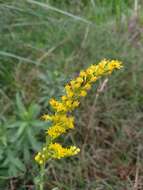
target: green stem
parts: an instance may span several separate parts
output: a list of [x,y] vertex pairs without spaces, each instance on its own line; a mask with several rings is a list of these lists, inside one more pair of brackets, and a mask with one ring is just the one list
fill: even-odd
[[40,172],[40,177],[39,190],[44,190],[44,183],[45,169],[45,165],[41,165]]

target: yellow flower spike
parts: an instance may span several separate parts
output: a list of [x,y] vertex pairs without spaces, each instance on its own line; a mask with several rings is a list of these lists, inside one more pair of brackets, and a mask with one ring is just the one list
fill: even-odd
[[49,136],[50,141],[48,140],[46,141],[46,145],[35,157],[35,161],[41,165],[44,165],[47,160],[51,158],[56,159],[60,159],[64,157],[76,155],[80,150],[80,149],[74,146],[67,148],[62,147],[60,144],[55,142],[55,139],[65,133],[70,129],[74,129],[74,117],[70,116],[71,112],[77,107],[79,106],[80,102],[80,98],[86,96],[88,91],[91,87],[94,82],[101,77],[104,76],[111,74],[114,70],[122,68],[122,63],[116,60],[106,60],[104,59],[96,65],[92,65],[88,68],[86,70],[82,70],[77,78],[76,78],[70,82],[65,87],[65,95],[63,95],[59,101],[55,100],[56,99],[51,99],[49,103],[54,110],[54,114],[50,115],[46,114],[42,116],[42,119],[51,121],[51,127],[47,130],[46,134],[46,138],[47,140]]

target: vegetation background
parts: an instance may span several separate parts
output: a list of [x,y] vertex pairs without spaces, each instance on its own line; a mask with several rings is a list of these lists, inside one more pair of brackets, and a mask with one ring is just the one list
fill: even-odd
[[124,70],[113,73],[103,91],[99,90],[104,81],[104,79],[97,83],[82,103],[79,109],[74,113],[76,117],[76,130],[61,139],[64,144],[75,143],[81,148],[81,152],[77,156],[57,161],[53,161],[48,164],[45,185],[45,190],[50,190],[56,187],[60,190],[143,190],[143,130],[142,126],[143,120],[143,61],[142,57],[143,53],[143,4],[142,0],[44,0],[0,0],[0,108],[0,190],[35,190],[34,184],[35,178],[39,171],[37,164],[33,160],[34,154],[38,151],[44,139],[43,132],[48,125],[39,119],[41,114],[50,111],[48,100],[52,97],[58,98],[63,92],[64,84],[76,75],[82,69],[105,58],[122,60],[124,64]]

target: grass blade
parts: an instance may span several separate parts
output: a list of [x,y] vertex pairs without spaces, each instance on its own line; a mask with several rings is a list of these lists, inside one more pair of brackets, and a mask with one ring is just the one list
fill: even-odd
[[7,57],[9,57],[17,59],[21,61],[22,61],[34,64],[38,65],[39,63],[39,62],[26,58],[13,54],[8,52],[0,51],[0,55]]
[[87,24],[94,24],[92,22],[86,19],[79,16],[73,15],[73,14],[62,10],[54,7],[50,5],[43,3],[32,0],[27,0],[27,2],[34,4],[35,4],[44,8],[47,9],[54,11],[61,14],[65,15],[74,19],[77,20],[81,21]]

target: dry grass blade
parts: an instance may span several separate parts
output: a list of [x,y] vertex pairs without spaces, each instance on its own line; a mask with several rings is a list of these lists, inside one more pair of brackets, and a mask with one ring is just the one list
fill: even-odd
[[135,179],[133,187],[133,190],[138,190],[139,188],[140,182],[139,178],[140,168],[141,167],[140,164],[140,157],[141,147],[139,144],[138,148],[137,153],[136,168],[135,175]]
[[[91,108],[91,113],[89,119],[89,121],[87,127],[88,131],[89,131],[92,126],[93,122],[94,115],[96,111],[96,104],[99,96],[104,90],[107,84],[108,80],[108,78],[107,78],[102,82],[101,86],[97,89],[97,92],[95,98],[93,102],[93,104]],[[85,139],[85,144],[87,141],[88,137],[89,133],[88,132],[86,136]]]

